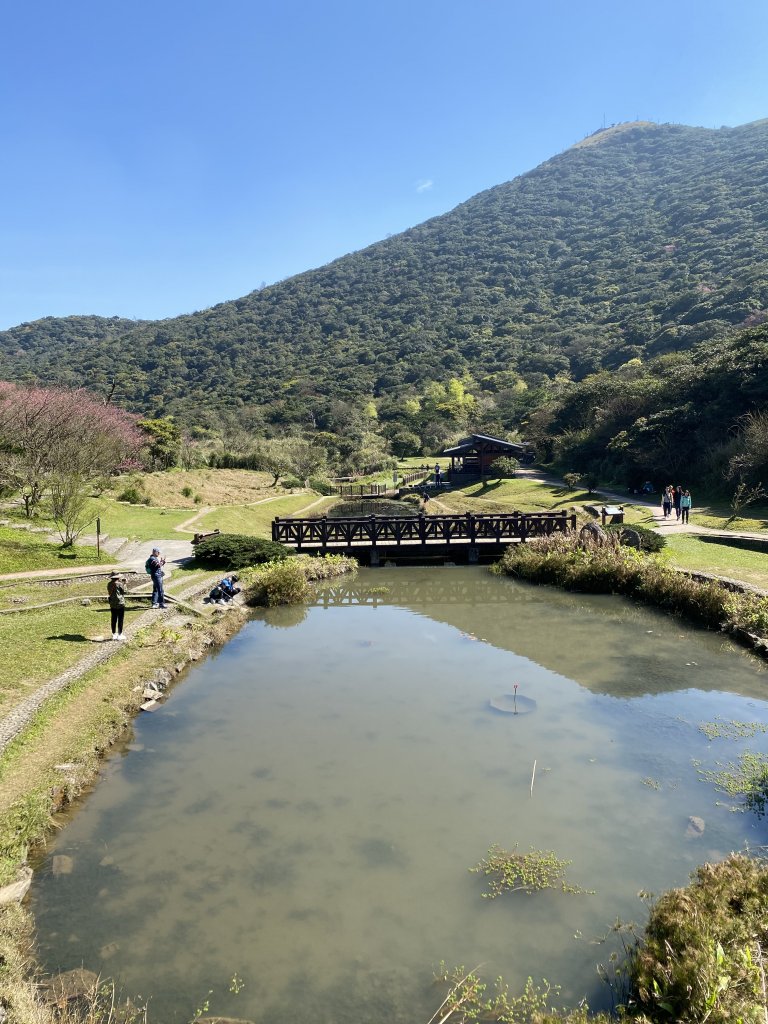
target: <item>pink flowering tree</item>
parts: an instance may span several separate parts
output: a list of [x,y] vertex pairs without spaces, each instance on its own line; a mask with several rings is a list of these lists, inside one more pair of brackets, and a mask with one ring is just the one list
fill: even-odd
[[50,496],[53,514],[65,545],[71,544],[87,523],[76,525],[87,518],[88,498],[95,481],[108,476],[127,460],[135,459],[144,440],[134,417],[113,405],[104,403],[82,389],[31,388],[0,381],[0,484],[5,490],[20,494],[28,517],[33,517],[45,494]]

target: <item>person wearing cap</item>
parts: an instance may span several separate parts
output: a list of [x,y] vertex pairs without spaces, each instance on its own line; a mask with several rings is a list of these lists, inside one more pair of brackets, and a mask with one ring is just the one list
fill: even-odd
[[111,620],[112,640],[126,640],[123,630],[125,607],[125,598],[126,578],[116,571],[111,573],[107,586],[108,597],[111,614]]
[[152,608],[165,608],[165,598],[163,586],[163,568],[165,561],[158,548],[153,548],[152,553],[147,562],[145,568],[151,578],[153,584],[152,599]]

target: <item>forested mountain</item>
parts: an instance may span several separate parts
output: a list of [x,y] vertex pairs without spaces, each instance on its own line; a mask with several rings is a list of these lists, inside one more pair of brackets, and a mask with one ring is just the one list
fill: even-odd
[[375,398],[381,406],[423,393],[429,382],[461,381],[485,400],[483,423],[506,429],[551,379],[575,378],[722,338],[735,328],[768,321],[768,119],[736,128],[707,129],[639,122],[605,129],[519,178],[479,194],[447,214],[322,267],[208,310],[158,322],[136,322],[85,317],[41,320],[0,333],[0,379],[55,382],[103,390],[116,375],[120,402],[149,415],[175,414],[190,423],[245,406],[257,422],[327,426],[329,405],[340,402],[360,408]]

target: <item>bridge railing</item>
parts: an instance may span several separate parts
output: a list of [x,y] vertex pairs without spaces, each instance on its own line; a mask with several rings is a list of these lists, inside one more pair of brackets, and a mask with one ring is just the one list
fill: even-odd
[[551,513],[524,513],[520,512],[453,515],[419,515],[415,517],[382,517],[372,516],[341,518],[275,518],[272,525],[272,539],[287,546],[323,548],[330,547],[376,547],[380,545],[455,543],[473,544],[480,542],[524,541],[530,538],[575,531],[576,517],[563,511]]
[[392,489],[391,485],[380,483],[354,484],[349,483],[335,484],[335,493],[340,496],[345,497],[373,497],[385,495]]

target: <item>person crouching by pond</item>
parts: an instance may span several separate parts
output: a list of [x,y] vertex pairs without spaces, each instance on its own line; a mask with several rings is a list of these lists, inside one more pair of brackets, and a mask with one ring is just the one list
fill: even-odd
[[682,523],[687,525],[689,522],[689,515],[692,504],[692,498],[689,490],[685,490],[682,494],[680,499]]
[[111,614],[111,622],[112,640],[126,640],[123,630],[124,624],[126,583],[126,577],[114,571],[110,576],[107,586],[108,597]]

